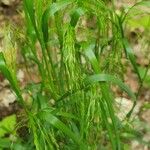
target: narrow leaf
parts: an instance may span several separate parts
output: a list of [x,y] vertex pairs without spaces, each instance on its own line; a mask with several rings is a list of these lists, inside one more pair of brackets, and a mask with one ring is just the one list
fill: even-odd
[[5,61],[5,60],[4,56],[2,52],[0,52],[0,70],[10,83],[12,87],[12,88],[18,97],[19,99],[19,103],[20,101],[23,105],[23,99],[20,93],[20,90],[17,83],[17,80],[14,78],[9,70],[9,69],[6,64]]
[[85,12],[82,8],[79,8],[75,9],[75,10],[71,15],[71,21],[70,22],[71,26],[75,27],[76,26],[79,19],[82,15],[84,15]]
[[90,85],[94,84],[98,82],[110,82],[117,85],[124,91],[125,91],[135,102],[136,98],[134,94],[127,85],[125,85],[122,81],[115,77],[111,75],[105,74],[97,74],[90,76],[85,79],[85,85]]
[[134,69],[134,70],[136,73],[141,83],[142,81],[138,68],[135,57],[133,53],[132,49],[129,44],[127,40],[128,39],[123,39],[123,44],[125,51],[125,52],[127,55],[127,56],[129,59]]
[[96,73],[100,73],[100,69],[99,64],[95,55],[93,51],[95,47],[95,44],[93,43],[89,44],[86,44],[82,45],[82,46],[84,50],[84,52],[86,56],[90,61],[93,68],[95,72]]
[[54,2],[51,6],[50,4],[50,7],[46,9],[42,17],[42,30],[44,39],[47,44],[48,40],[48,24],[49,18],[53,16],[54,14],[68,5],[74,2],[74,0],[62,0],[62,1],[55,3]]
[[83,143],[81,142],[79,137],[76,137],[78,136],[74,133],[61,121],[50,112],[48,111],[43,111],[39,113],[38,116],[42,119],[40,120],[44,120],[46,121],[52,125],[56,128],[64,133],[69,137],[76,143],[80,146],[83,147],[84,147]]

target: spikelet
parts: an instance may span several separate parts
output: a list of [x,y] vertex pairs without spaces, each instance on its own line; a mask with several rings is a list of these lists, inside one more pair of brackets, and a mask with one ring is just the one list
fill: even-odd
[[76,56],[75,41],[74,29],[70,26],[68,26],[67,30],[64,36],[63,51],[63,57],[64,63],[66,67],[66,69],[69,79],[70,85],[70,89],[71,89],[75,86],[77,86],[77,81],[79,74],[79,69],[77,63]]
[[16,64],[17,54],[16,45],[12,40],[12,32],[11,27],[6,27],[1,31],[3,31],[4,39],[2,41],[2,45],[0,49],[0,52],[2,52],[6,61],[6,64],[10,72],[15,76],[16,74]]

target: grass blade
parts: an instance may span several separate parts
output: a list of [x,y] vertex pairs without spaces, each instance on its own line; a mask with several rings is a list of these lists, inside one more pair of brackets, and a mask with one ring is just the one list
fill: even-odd
[[136,62],[135,57],[131,48],[127,40],[128,39],[123,39],[123,45],[128,58],[129,58],[130,61],[134,69],[134,70],[138,77],[140,82],[142,82],[142,79],[139,72],[138,67]]
[[12,76],[12,75],[7,66],[5,62],[5,60],[4,56],[2,52],[0,52],[0,70],[3,74],[8,80],[10,83],[12,88],[18,97],[19,102],[22,104],[24,103],[23,100],[22,96],[21,95],[20,89],[18,85],[16,77]]
[[41,120],[45,120],[46,121],[52,125],[56,128],[64,133],[69,137],[82,148],[84,147],[83,143],[79,140],[81,139],[74,134],[76,133],[74,133],[61,121],[50,112],[48,111],[43,111],[38,114],[39,118],[41,118]]
[[112,82],[112,83],[117,85],[130,96],[133,100],[134,102],[136,99],[136,98],[134,94],[129,87],[122,82],[122,81],[115,77],[111,75],[105,74],[94,74],[96,75],[92,75],[86,78],[85,81],[85,85],[90,85],[94,84],[98,82]]
[[48,41],[48,36],[49,38],[48,31],[48,24],[49,18],[53,16],[54,14],[68,5],[74,2],[76,0],[64,0],[56,3],[52,3],[54,4],[50,5],[49,9],[48,7],[43,14],[42,19],[42,27],[43,35],[45,43],[49,42]]
[[78,9],[75,9],[73,13],[71,15],[71,21],[70,22],[71,26],[75,27],[76,26],[79,19],[83,14],[84,16],[85,11],[81,8],[76,8]]
[[[120,138],[119,133],[117,127],[117,123],[114,110],[113,105],[113,99],[110,93],[108,92],[112,92],[111,91],[106,82],[105,82],[101,84],[100,83],[100,87],[102,92],[102,98],[106,103],[107,105],[106,106],[112,122],[113,127],[113,131],[112,128],[110,131],[110,127],[107,125],[106,124],[110,124],[109,123],[107,119],[105,119],[105,124],[107,129],[109,134],[110,140],[112,144],[112,146],[114,150],[116,149],[120,150],[121,148],[120,142]],[[88,45],[88,44],[83,47],[85,54],[89,60],[92,66],[95,73],[97,74],[101,73],[101,70],[97,59],[93,51],[94,47],[95,47],[93,43]],[[103,107],[102,105],[103,109],[105,106],[106,105],[102,103]],[[114,134],[115,136],[115,138],[111,136]],[[102,112],[100,113],[105,113],[103,112]]]

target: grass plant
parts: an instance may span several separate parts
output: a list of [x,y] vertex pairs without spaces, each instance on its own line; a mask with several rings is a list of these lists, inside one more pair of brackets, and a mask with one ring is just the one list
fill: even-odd
[[[51,150],[75,150],[79,149],[84,150],[101,150],[106,149],[121,150],[125,149],[125,145],[126,138],[123,134],[134,131],[128,125],[130,121],[130,117],[136,104],[136,96],[132,91],[123,81],[124,72],[123,67],[122,58],[126,58],[131,64],[139,80],[139,84],[144,82],[139,72],[135,57],[127,38],[125,34],[125,26],[131,11],[136,7],[142,5],[147,7],[150,3],[149,1],[142,1],[136,4],[131,8],[117,12],[113,1],[103,0],[27,0],[23,0],[24,17],[25,25],[24,29],[18,34],[19,48],[26,64],[28,71],[31,76],[29,64],[32,64],[40,77],[40,82],[36,83],[28,83],[24,89],[21,89],[17,81],[16,75],[8,63],[8,56],[3,52],[0,53],[0,70],[9,81],[18,98],[18,101],[24,110],[28,132],[26,142],[22,140],[24,144],[24,149]],[[117,115],[117,110],[114,93],[111,91],[112,84],[117,85],[123,92],[127,93],[131,100],[133,100],[133,107],[122,121]],[[28,99],[22,98],[25,91],[28,95]],[[15,141],[10,148],[14,149],[15,145]]]

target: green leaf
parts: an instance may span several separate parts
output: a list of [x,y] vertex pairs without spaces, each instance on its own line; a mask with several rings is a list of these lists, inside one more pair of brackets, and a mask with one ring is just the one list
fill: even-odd
[[142,82],[142,79],[139,72],[135,57],[131,47],[130,46],[127,40],[127,39],[124,38],[123,40],[123,44],[125,51],[125,52],[131,63],[134,69],[134,70],[136,73],[138,77],[140,82]]
[[[102,97],[106,103],[107,105],[105,110],[105,103],[101,103],[101,109],[103,109],[102,114],[102,116],[104,112],[105,114],[105,116],[110,117],[112,122],[113,127],[113,131],[108,124],[109,124],[108,119],[107,120],[104,116],[103,118],[105,119],[103,119],[105,124],[108,131],[109,136],[112,144],[113,149],[121,149],[120,140],[119,134],[117,128],[117,123],[114,110],[112,100],[113,102],[113,99],[110,93],[108,92],[112,92],[111,91],[109,87],[105,81],[102,81],[105,83],[101,84],[100,83],[100,87],[102,92]],[[99,63],[93,51],[95,46],[95,44],[93,43],[91,44],[87,44],[83,45],[84,52],[87,57],[89,60],[92,66],[95,73],[96,74],[97,74],[101,73],[101,69],[100,68]],[[95,82],[89,79],[89,81],[87,80],[88,82],[91,81],[90,83],[93,84],[91,83]],[[114,138],[113,136],[114,134],[115,136]],[[106,115],[109,114],[109,116]],[[114,139],[115,138],[115,141]]]
[[90,43],[86,44],[84,43],[82,46],[83,50],[84,48],[84,53],[86,56],[90,61],[93,68],[95,72],[96,73],[100,73],[101,71],[100,72],[100,67],[96,57],[93,51],[95,47],[95,43],[92,43],[88,44]]
[[69,137],[76,143],[83,148],[84,146],[82,142],[80,141],[80,137],[79,137],[74,133],[61,121],[50,112],[52,111],[48,111],[48,110],[46,111],[41,111],[39,114],[38,112],[38,116],[41,120],[45,120],[46,121],[56,128],[64,133]]
[[22,105],[23,103],[23,99],[21,95],[19,87],[17,81],[16,77],[13,76],[9,70],[9,69],[6,64],[5,61],[5,60],[4,56],[2,52],[0,52],[0,70],[10,83],[12,88],[18,97],[19,99],[19,101]]
[[10,140],[7,138],[0,138],[0,149],[3,148],[2,150],[8,148],[10,148],[11,144]]
[[83,8],[79,8],[75,9],[71,15],[71,21],[70,22],[71,26],[75,27],[76,26],[79,19],[83,14],[84,16],[85,10],[84,12]]
[[49,18],[53,16],[55,13],[64,8],[68,5],[74,2],[76,0],[62,0],[62,1],[56,3],[52,3],[54,4],[50,5],[49,9],[48,7],[43,14],[42,19],[42,29],[44,40],[47,44],[48,40],[48,24]]
[[150,17],[150,15],[146,15],[142,16],[143,17],[132,19],[134,18],[128,19],[128,25],[132,28],[139,28],[143,27],[148,30],[149,30],[150,22],[149,23]]
[[12,132],[14,130],[16,123],[16,115],[12,115],[10,116],[9,116],[3,119],[0,123],[0,137],[2,137],[6,134],[8,133],[8,134]]
[[146,103],[141,107],[145,109],[150,109],[150,103]]
[[[25,0],[23,1],[24,3],[24,10],[26,15],[26,19],[30,21],[31,21],[32,25],[32,26],[31,25],[30,29],[32,29],[32,27],[33,26],[36,33],[38,39],[41,44],[42,39],[41,38],[40,33],[37,27],[37,21],[35,17],[35,12],[34,7],[35,9],[34,5],[34,1],[32,0]],[[27,26],[29,27],[29,25]]]
[[24,0],[23,3],[24,1],[24,5],[25,11],[27,11],[29,15],[34,26],[36,26],[35,16],[34,9],[34,3],[33,2],[35,1],[31,0]]
[[144,5],[142,6],[150,7],[150,1],[142,1],[137,4],[138,5]]
[[132,15],[130,16],[135,16],[136,15],[145,13],[146,15],[146,13],[149,14],[149,12],[150,14],[149,9],[139,9],[138,6],[141,6],[150,7],[150,2],[148,1],[141,1],[136,3],[132,6],[131,6],[125,14],[122,21],[124,21],[125,20],[127,16]]
[[[8,68],[7,69],[7,65],[6,65],[4,56],[2,52],[0,52],[0,70],[8,80],[12,82],[13,80],[10,72]],[[14,82],[14,84],[15,84],[15,83]]]
[[56,115],[59,116],[66,118],[71,120],[72,119],[79,121],[79,118],[72,114],[64,112],[57,112]]
[[125,91],[135,102],[136,98],[134,94],[127,85],[125,85],[122,81],[115,77],[111,75],[105,74],[96,74],[91,76],[90,76],[85,79],[85,85],[88,85],[86,86],[90,85],[100,82],[110,82],[117,85],[124,91]]
[[[85,85],[88,85],[93,84],[97,82],[111,82],[115,84],[116,84],[131,97],[133,101],[134,102],[132,107],[131,109],[126,115],[127,118],[131,118],[130,117],[136,104],[136,97],[132,91],[131,91],[129,87],[125,85],[122,81],[110,75],[104,74],[96,74],[91,76],[86,78],[85,81]],[[103,95],[105,98],[105,100],[109,99],[108,93],[107,89],[108,91],[107,87],[104,86],[103,88],[103,83],[101,87]],[[108,104],[109,106],[109,101]],[[110,107],[111,109],[111,106]]]

